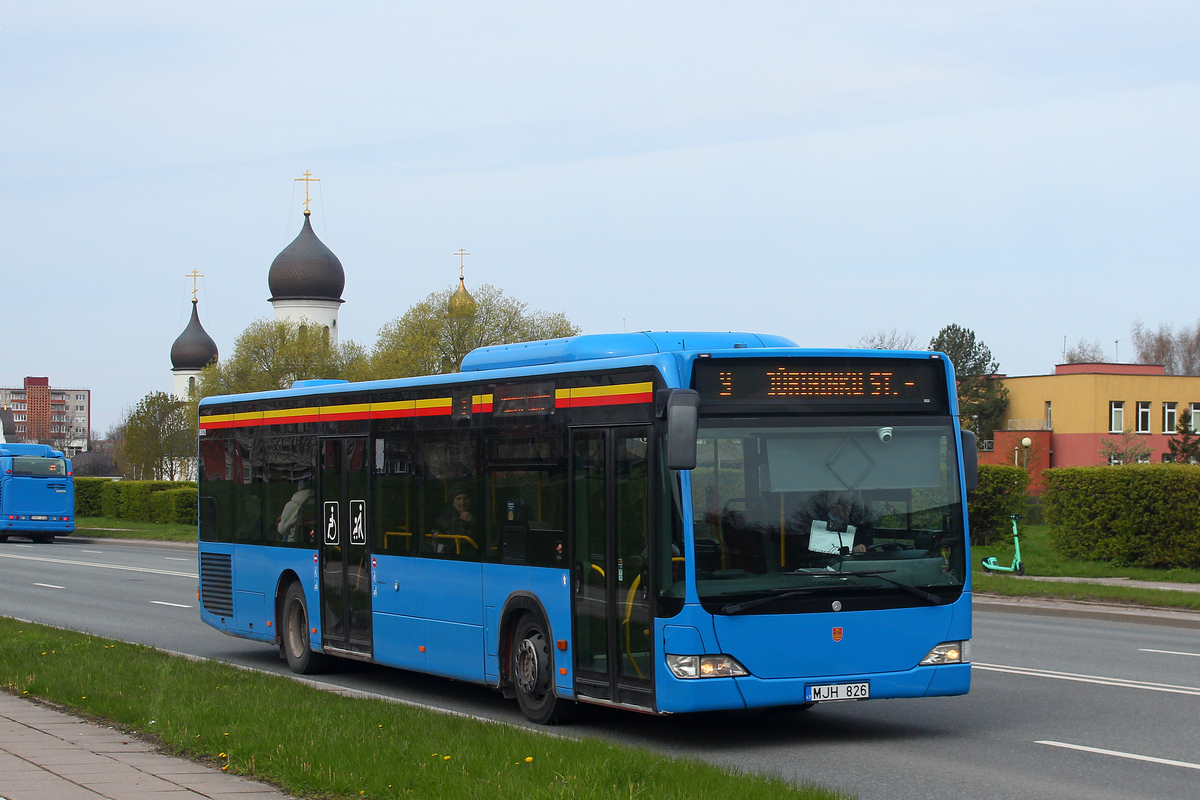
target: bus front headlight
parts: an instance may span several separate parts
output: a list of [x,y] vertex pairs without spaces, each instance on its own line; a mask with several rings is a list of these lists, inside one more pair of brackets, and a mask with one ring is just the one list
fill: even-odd
[[970,663],[970,657],[969,650],[970,640],[962,640],[942,643],[933,648],[926,657],[918,663],[923,666],[947,664]]
[[718,677],[737,677],[748,676],[749,672],[733,657],[726,655],[679,655],[667,654],[666,659],[668,667],[676,677],[683,679]]

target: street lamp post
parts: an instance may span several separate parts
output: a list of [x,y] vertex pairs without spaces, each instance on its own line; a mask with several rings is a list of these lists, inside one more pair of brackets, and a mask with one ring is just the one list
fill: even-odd
[[1032,445],[1032,441],[1030,437],[1025,437],[1021,440],[1021,444],[1024,449],[1024,469],[1028,472],[1028,448]]

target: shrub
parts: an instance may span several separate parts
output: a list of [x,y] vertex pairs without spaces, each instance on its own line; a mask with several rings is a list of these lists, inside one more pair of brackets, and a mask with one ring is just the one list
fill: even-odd
[[197,493],[195,489],[185,487],[153,492],[148,499],[151,510],[151,521],[158,523],[178,523],[196,525]]
[[1081,467],[1048,469],[1044,472],[1045,490],[1043,502],[1055,550],[1062,556],[1075,559],[1105,561],[1118,565],[1157,568],[1200,568],[1200,466],[1175,464],[1110,467]]
[[990,543],[1012,532],[1008,517],[1026,513],[1025,491],[1029,481],[1028,473],[1016,466],[1000,465],[979,465],[979,480],[977,489],[968,496],[968,506],[972,543],[981,545]]
[[195,494],[196,482],[142,481],[109,482],[100,488],[100,504],[102,516],[119,519],[142,521],[155,521],[150,499],[156,494],[169,490],[186,489]]
[[101,492],[104,484],[113,483],[112,479],[104,478],[76,477],[74,481],[75,501],[75,516],[93,517],[102,515]]

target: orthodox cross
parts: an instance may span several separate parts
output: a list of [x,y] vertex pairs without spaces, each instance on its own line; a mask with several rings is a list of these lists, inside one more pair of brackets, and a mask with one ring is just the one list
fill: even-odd
[[320,179],[311,177],[310,171],[306,170],[303,177],[294,179],[294,181],[305,181],[305,191],[306,195],[304,203],[305,207],[305,213],[308,214],[310,209],[308,207],[310,202],[309,187],[310,182],[319,182]]
[[460,256],[460,281],[463,277],[463,271],[465,267],[465,257],[470,255],[470,253],[466,252],[464,248],[459,248],[461,249],[453,254]]
[[197,298],[197,279],[205,276],[193,268],[193,271],[184,277],[191,277],[193,281],[193,302],[196,302]]

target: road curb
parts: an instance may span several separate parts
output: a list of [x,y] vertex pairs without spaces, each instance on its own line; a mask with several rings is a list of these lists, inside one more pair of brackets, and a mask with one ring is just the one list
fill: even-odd
[[1141,607],[1107,603],[1079,601],[1065,601],[973,593],[973,609],[987,612],[1092,619],[1195,629],[1200,629],[1200,612],[1173,609]]
[[148,539],[126,539],[111,537],[91,537],[70,535],[72,536],[56,538],[55,545],[62,545],[72,543],[95,545],[115,544],[123,546],[146,547],[163,547],[176,549],[196,551],[198,547],[198,543],[194,541],[190,542],[183,542]]

